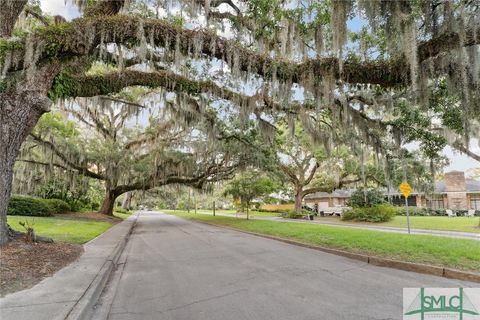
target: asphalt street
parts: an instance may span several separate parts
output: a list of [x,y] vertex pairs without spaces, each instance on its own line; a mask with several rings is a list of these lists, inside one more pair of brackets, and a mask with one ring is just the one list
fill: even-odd
[[327,319],[402,319],[402,288],[407,287],[472,287],[476,284],[398,270],[373,266],[362,262],[247,234],[206,225],[155,212],[140,213],[137,224],[121,259],[121,263],[110,281],[97,306],[95,318],[106,318],[114,320],[141,319],[215,320],[240,319],[276,320]]

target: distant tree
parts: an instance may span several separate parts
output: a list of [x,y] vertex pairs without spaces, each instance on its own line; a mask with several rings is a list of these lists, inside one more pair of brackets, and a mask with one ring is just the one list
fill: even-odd
[[378,168],[369,163],[360,163],[357,157],[339,141],[332,142],[331,128],[325,128],[326,122],[317,126],[315,135],[320,139],[321,143],[315,143],[312,138],[312,132],[308,133],[300,123],[296,124],[294,133],[279,125],[278,138],[274,147],[277,153],[274,165],[281,174],[282,178],[293,188],[295,203],[294,210],[301,213],[303,197],[316,192],[329,192],[347,185],[363,181],[372,180],[377,184],[383,184],[382,175]]
[[353,207],[371,207],[385,202],[384,192],[378,189],[372,188],[359,188],[354,192],[353,192],[349,201],[349,205]]
[[269,194],[278,190],[279,186],[275,181],[259,172],[253,170],[251,171],[247,171],[237,175],[234,179],[229,182],[224,192],[225,195],[231,195],[234,199],[238,199],[240,202],[242,210],[246,209],[247,219],[249,219],[249,210],[252,200]]
[[42,119],[30,135],[29,141],[24,146],[25,150],[37,145],[43,152],[41,159],[33,152],[23,152],[24,156],[18,160],[32,166],[38,165],[50,168],[56,167],[70,176],[79,175],[105,182],[105,195],[99,212],[112,216],[116,199],[122,194],[137,190],[146,190],[156,187],[171,184],[185,184],[198,188],[207,183],[230,176],[236,168],[246,162],[250,152],[243,155],[237,151],[246,149],[243,143],[236,140],[222,140],[215,144],[208,140],[203,132],[202,121],[187,129],[166,116],[162,120],[151,118],[144,128],[126,124],[136,116],[139,106],[133,106],[132,112],[132,103],[122,101],[104,102],[101,108],[94,109],[90,102],[80,100],[81,109],[73,105],[64,111],[75,118],[77,124],[71,133],[66,134],[62,123],[73,124],[62,117],[50,116],[45,117],[46,124]]

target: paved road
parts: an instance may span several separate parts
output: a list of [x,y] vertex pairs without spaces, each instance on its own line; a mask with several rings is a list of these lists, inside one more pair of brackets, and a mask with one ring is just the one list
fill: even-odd
[[402,319],[402,287],[468,287],[474,284],[369,265],[362,262],[233,231],[205,225],[158,213],[142,213],[121,259],[124,263],[120,266],[100,300],[95,318],[102,314],[112,320],[141,319],[215,320],[244,319],[274,320],[329,319]]

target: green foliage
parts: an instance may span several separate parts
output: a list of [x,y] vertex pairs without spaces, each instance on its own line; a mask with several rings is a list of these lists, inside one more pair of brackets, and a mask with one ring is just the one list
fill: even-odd
[[[435,209],[427,208],[409,207],[408,212],[410,216],[447,216],[446,209],[441,208]],[[455,215],[458,216],[466,216],[468,211],[466,210],[452,210]],[[407,209],[404,207],[400,207],[397,214],[398,215],[406,216]],[[480,210],[476,210],[475,212],[475,216],[479,216],[480,214]]]
[[26,196],[15,195],[10,198],[9,205],[7,211],[7,215],[31,216],[35,216],[44,217],[53,215],[52,209],[42,199]]
[[48,97],[53,101],[56,101],[63,98],[71,97],[75,97],[76,85],[77,85],[76,81],[72,78],[68,72],[62,72],[56,76],[54,80],[51,88],[48,93]]
[[231,195],[235,199],[239,199],[243,208],[248,207],[251,201],[255,198],[264,196],[276,191],[279,187],[276,182],[271,179],[256,172],[251,171],[239,175],[230,182],[224,191],[224,195]]
[[344,212],[341,219],[347,221],[350,220],[368,222],[383,222],[390,221],[398,212],[398,208],[389,204],[383,203],[385,204],[378,204],[368,207],[355,207],[351,209]]
[[114,208],[114,211],[119,213],[126,214],[131,214],[132,212],[130,210],[121,208],[122,207],[118,207]]
[[385,202],[384,196],[383,192],[377,189],[373,188],[363,189],[365,188],[359,188],[352,194],[349,203],[350,206],[355,207],[371,207]]
[[[101,188],[100,183],[94,181],[90,181],[86,192],[81,190],[76,190],[70,185],[68,181],[62,181],[58,175],[57,178],[53,179],[41,184],[35,189],[34,194],[36,196],[47,199],[60,199],[67,203],[69,207],[68,211],[72,211],[76,212],[84,210],[97,210],[103,197],[103,191]],[[74,176],[73,179],[79,180],[80,176]],[[80,182],[76,183],[80,185]]]
[[281,216],[284,218],[295,219],[299,219],[303,218],[304,214],[305,213],[298,213],[293,210],[287,210],[283,212],[282,212]]
[[76,123],[67,119],[64,115],[58,112],[50,112],[43,115],[42,116],[35,127],[36,132],[48,132],[52,134],[59,135],[65,138],[69,138],[78,136],[79,132],[76,127]]
[[441,135],[437,132],[433,132],[429,129],[432,125],[432,117],[424,112],[420,109],[403,101],[395,104],[394,115],[396,118],[388,123],[391,124],[402,131],[403,143],[409,143],[415,141],[420,141],[420,147],[424,154],[430,158],[436,158],[446,145],[447,141],[446,138]]
[[60,199],[41,199],[41,201],[47,205],[50,209],[50,211],[54,214],[59,214],[66,213],[71,211],[71,208],[69,204],[64,201]]

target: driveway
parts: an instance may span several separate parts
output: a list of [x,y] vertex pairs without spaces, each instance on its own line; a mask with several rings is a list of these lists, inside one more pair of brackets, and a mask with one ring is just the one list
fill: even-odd
[[284,243],[198,223],[159,213],[142,213],[122,257],[123,262],[107,287],[97,306],[97,317],[102,314],[112,320],[143,319],[213,320],[242,319],[276,320],[293,319],[402,319],[402,287],[471,287],[475,284],[426,275],[373,266],[362,262]]

